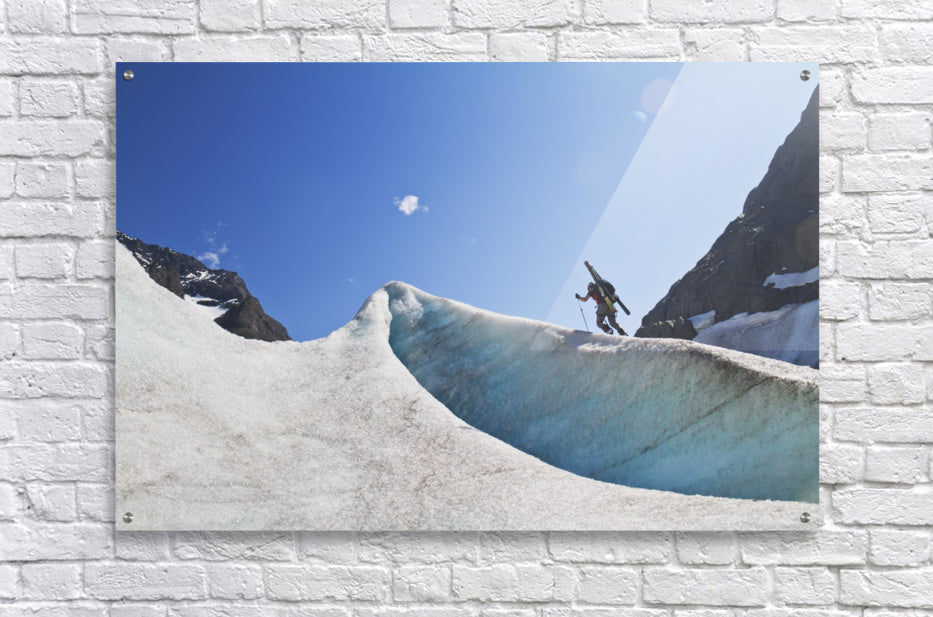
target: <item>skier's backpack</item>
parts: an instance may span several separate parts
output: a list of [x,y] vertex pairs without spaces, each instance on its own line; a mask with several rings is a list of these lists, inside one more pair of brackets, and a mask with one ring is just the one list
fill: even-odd
[[605,291],[610,295],[610,299],[614,299],[615,293],[615,289],[613,285],[609,282],[605,280],[600,280],[600,284]]

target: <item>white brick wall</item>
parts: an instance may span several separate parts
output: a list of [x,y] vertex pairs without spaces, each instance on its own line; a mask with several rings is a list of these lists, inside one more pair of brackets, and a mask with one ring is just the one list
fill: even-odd
[[[933,614],[933,155],[930,120],[933,113],[933,3],[895,0],[540,0],[104,0],[3,0],[0,4],[0,563],[0,616],[186,617],[254,615],[336,617],[436,616],[473,617],[878,617]],[[361,60],[646,60],[821,60],[821,72],[822,459],[824,527],[809,534],[771,533],[119,533],[113,533],[113,345],[114,95],[112,65],[115,61],[170,60],[356,61]]]

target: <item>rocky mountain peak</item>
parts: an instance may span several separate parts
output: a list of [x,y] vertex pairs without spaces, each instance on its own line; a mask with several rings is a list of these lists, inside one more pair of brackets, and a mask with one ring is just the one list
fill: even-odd
[[227,330],[245,338],[273,341],[291,340],[286,328],[264,312],[260,303],[249,291],[245,283],[237,273],[222,269],[211,269],[195,258],[169,248],[145,243],[118,231],[117,240],[127,247],[153,280],[179,297],[193,302],[217,315],[213,321]]

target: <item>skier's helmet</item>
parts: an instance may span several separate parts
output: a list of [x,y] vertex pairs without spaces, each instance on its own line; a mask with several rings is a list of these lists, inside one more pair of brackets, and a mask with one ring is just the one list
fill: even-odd
[[595,282],[590,282],[587,287],[589,291],[592,291],[597,289],[597,286]]

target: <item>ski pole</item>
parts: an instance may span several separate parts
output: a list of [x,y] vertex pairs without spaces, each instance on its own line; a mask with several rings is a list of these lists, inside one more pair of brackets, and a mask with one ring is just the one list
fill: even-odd
[[590,331],[588,327],[588,324],[585,318],[585,315],[583,311],[582,306],[579,306],[581,313],[581,317],[582,315],[585,324],[586,330],[589,334]]

